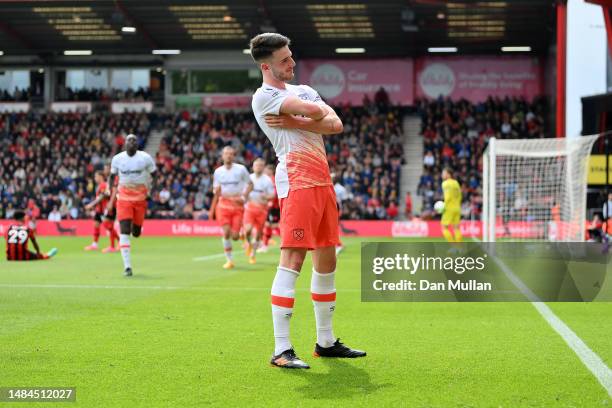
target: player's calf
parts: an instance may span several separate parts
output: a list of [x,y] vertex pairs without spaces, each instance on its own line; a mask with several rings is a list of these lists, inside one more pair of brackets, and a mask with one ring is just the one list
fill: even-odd
[[132,226],[132,230],[131,232],[133,237],[137,238],[137,237],[141,236],[142,231],[142,227],[140,226],[134,225]]

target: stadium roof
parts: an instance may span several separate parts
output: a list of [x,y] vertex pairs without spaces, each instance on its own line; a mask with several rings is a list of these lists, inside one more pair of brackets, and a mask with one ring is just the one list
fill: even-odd
[[500,53],[501,46],[529,46],[537,53],[545,53],[553,40],[555,28],[554,0],[467,1],[415,0],[346,1],[240,0],[227,1],[195,0],[170,1],[166,0],[33,1],[23,0],[15,1],[9,0],[0,2],[0,50],[6,55],[37,55],[47,58],[62,54],[66,50],[92,50],[94,54],[151,54],[154,49],[204,50],[213,49],[244,49],[251,36],[263,31],[278,31],[292,38],[294,51],[302,57],[329,57],[335,55],[337,48],[365,48],[365,56],[412,56],[427,53],[428,47],[457,47],[460,53]]

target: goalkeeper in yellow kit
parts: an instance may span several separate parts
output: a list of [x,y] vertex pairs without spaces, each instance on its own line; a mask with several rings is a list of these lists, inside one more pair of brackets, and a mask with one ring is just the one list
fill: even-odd
[[[441,220],[443,235],[448,242],[462,242],[462,237],[459,226],[461,219],[461,210],[462,194],[460,184],[453,177],[453,171],[449,168],[445,168],[442,173],[442,188],[444,196],[444,211]],[[448,227],[452,225],[453,232]]]

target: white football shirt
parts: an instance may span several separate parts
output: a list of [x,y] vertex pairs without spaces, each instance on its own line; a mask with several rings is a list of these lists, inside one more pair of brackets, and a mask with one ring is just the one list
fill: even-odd
[[283,102],[287,97],[292,95],[304,100],[324,104],[317,92],[309,86],[286,84],[286,89],[279,89],[264,83],[255,93],[252,100],[252,108],[256,119],[260,127],[272,143],[279,162],[276,171],[275,179],[278,197],[282,198],[287,197],[290,189],[294,190],[328,185],[332,185],[323,138],[320,134],[297,129],[271,128],[265,123],[265,114],[271,114],[278,115]]
[[234,162],[229,169],[224,165],[220,166],[214,171],[213,180],[213,187],[221,186],[221,197],[228,197],[240,195],[244,192],[250,180],[249,173],[245,166]]
[[253,189],[249,195],[249,202],[253,202],[260,205],[267,205],[268,200],[263,197],[266,196],[274,195],[274,184],[271,179],[267,175],[263,174],[259,177],[254,173],[250,174],[250,178],[253,184]]
[[117,199],[122,200],[133,201],[146,199],[149,181],[150,179],[150,174],[156,171],[156,166],[152,158],[148,153],[139,150],[133,156],[129,156],[126,151],[124,151],[114,156],[111,162],[111,173],[118,175],[119,181],[118,194]]

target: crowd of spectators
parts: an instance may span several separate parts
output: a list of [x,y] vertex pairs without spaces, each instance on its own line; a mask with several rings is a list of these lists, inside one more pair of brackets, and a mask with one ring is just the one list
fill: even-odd
[[[136,133],[142,147],[153,129],[162,133],[162,142],[156,158],[158,172],[148,215],[155,218],[186,218],[207,219],[212,196],[212,172],[220,163],[221,149],[228,144],[236,148],[238,161],[250,167],[254,158],[261,157],[268,163],[275,164],[276,158],[271,145],[254,120],[250,111],[184,111],[173,114],[48,113],[0,114],[0,218],[10,217],[14,209],[32,206],[32,198],[42,217],[82,218],[89,216],[82,207],[94,197],[93,173],[109,162],[110,157],[122,149],[125,135]],[[490,137],[505,138],[539,138],[547,136],[547,103],[543,100],[506,99],[488,99],[480,104],[442,99],[432,101],[418,100],[416,106],[421,116],[424,145],[423,171],[417,193],[423,197],[423,207],[420,212],[425,218],[432,214],[433,202],[442,199],[441,170],[447,166],[453,168],[462,186],[464,198],[462,211],[464,218],[479,219],[482,205],[482,154]],[[400,211],[398,207],[401,166],[403,162],[402,129],[403,112],[380,96],[371,101],[365,97],[363,107],[335,107],[344,123],[344,133],[324,138],[330,168],[341,202],[341,218],[346,219],[397,219]],[[403,214],[411,218],[412,209]]]
[[403,163],[402,124],[402,114],[401,109],[385,105],[384,109],[373,103],[360,108],[350,108],[338,109],[344,125],[344,132],[339,135],[329,136],[325,138],[328,161],[336,182],[344,186],[347,192],[347,199],[342,203],[341,219],[363,219],[372,220],[397,218],[399,214],[398,208],[401,167]]
[[41,96],[41,92],[38,88],[34,90],[30,87],[26,88],[16,88],[12,91],[5,89],[0,91],[0,101],[5,102],[27,102],[31,100],[32,96]]
[[[152,216],[162,218],[193,218],[207,219],[211,200],[212,175],[216,167],[220,165],[221,149],[229,144],[237,150],[236,160],[250,167],[254,158],[261,157],[269,164],[276,164],[276,158],[271,145],[254,120],[251,112],[201,112],[190,113],[185,111],[168,118],[163,126],[167,134],[163,139],[156,159],[159,171],[157,178],[159,189],[153,196]],[[343,219],[390,219],[398,216],[399,179],[403,153],[401,139],[401,114],[397,109],[389,107],[385,113],[380,112],[376,104],[360,108],[337,108],[344,124],[344,134],[324,137],[330,170],[334,176],[334,181],[343,185],[346,191],[343,202],[341,215]]]
[[271,147],[259,129],[250,112],[225,112],[203,111],[192,112],[184,111],[165,118],[163,126],[166,134],[162,140],[156,159],[158,170],[156,178],[158,189],[153,195],[152,216],[159,218],[190,218],[207,219],[212,197],[212,175],[216,167],[220,165],[221,149],[228,145],[235,147],[237,152],[236,161],[250,166],[253,160],[260,156],[267,162],[274,162],[275,158]]
[[40,218],[57,217],[56,209],[63,218],[81,218],[90,216],[82,208],[96,195],[93,177],[95,170],[102,170],[110,157],[122,149],[125,135],[133,133],[141,136],[140,145],[144,145],[156,115],[135,113],[114,114],[48,113],[0,114],[0,218],[10,218],[16,208],[27,208],[34,211]]
[[56,99],[59,101],[92,101],[101,102],[124,101],[136,102],[149,101],[152,99],[152,93],[150,88],[139,87],[138,89],[129,89],[125,90],[121,89],[110,89],[112,90],[88,88],[73,89],[69,87],[58,87]]
[[[90,215],[83,208],[95,196],[94,173],[107,165],[113,155],[122,150],[125,136],[129,133],[139,135],[141,148],[153,130],[161,133],[161,144],[156,157],[158,172],[155,177],[156,187],[152,192],[148,217],[156,218],[208,219],[212,196],[212,173],[220,164],[221,149],[230,144],[237,150],[237,161],[250,167],[255,158],[261,157],[269,164],[277,164],[272,146],[259,128],[250,111],[198,111],[167,114],[126,113],[122,114],[98,113],[37,113],[0,115],[0,218],[9,218],[16,208],[35,207],[38,217],[46,219],[86,218]],[[328,160],[335,183],[344,187],[341,217],[345,219],[395,219],[399,214],[398,203],[400,171],[403,157],[401,111],[378,98],[362,107],[336,107],[344,125],[343,134],[324,137]]]
[[536,98],[532,103],[520,98],[490,98],[484,102],[475,104],[465,100],[440,99],[436,100],[420,100],[415,103],[422,120],[422,131],[424,147],[423,170],[417,191],[423,200],[422,216],[426,218],[433,215],[433,203],[444,198],[441,189],[441,172],[444,167],[451,167],[455,172],[455,176],[462,185],[463,195],[462,214],[463,218],[479,219],[482,211],[482,155],[490,138],[540,138],[549,137],[547,103],[544,98]]

